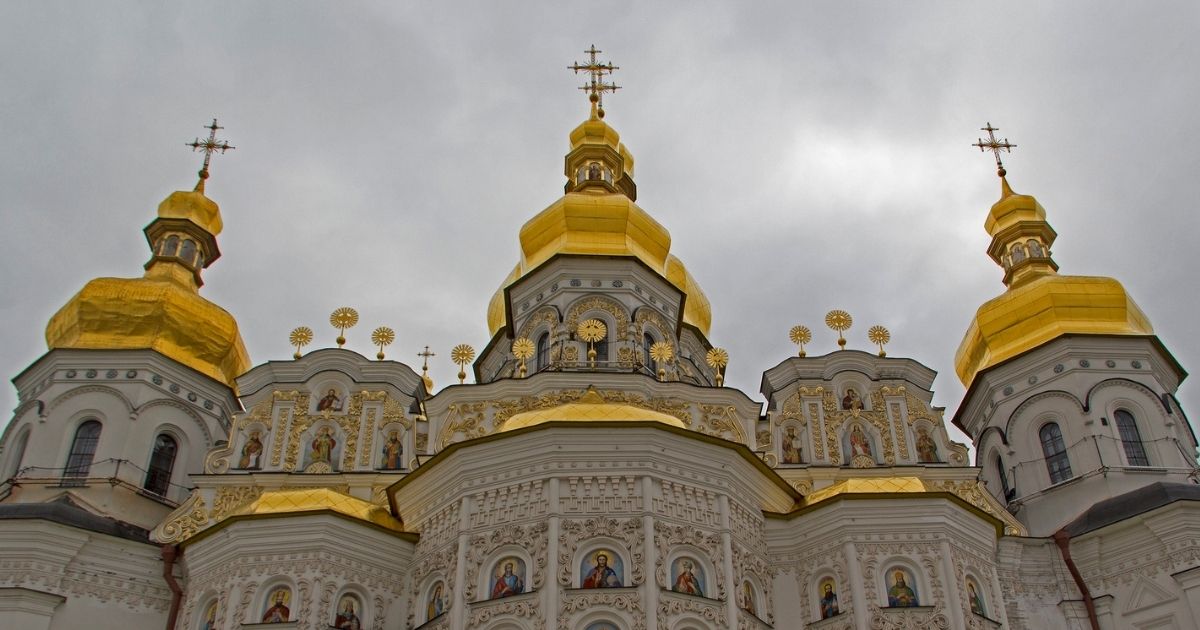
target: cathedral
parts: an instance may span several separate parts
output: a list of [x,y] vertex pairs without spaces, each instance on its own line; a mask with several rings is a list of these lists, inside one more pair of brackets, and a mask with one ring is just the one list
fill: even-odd
[[[140,277],[91,279],[47,321],[45,353],[13,378],[19,402],[0,439],[0,627],[33,630],[105,629],[614,630],[1186,629],[1200,627],[1200,484],[1195,434],[1175,395],[1186,374],[1125,288],[1114,278],[1060,274],[1048,213],[1033,196],[1013,191],[999,155],[1010,146],[989,123],[977,147],[994,152],[1000,178],[995,205],[979,211],[1003,285],[966,328],[953,365],[967,392],[950,419],[933,402],[934,371],[912,358],[887,355],[888,330],[869,329],[878,352],[845,347],[851,314],[830,310],[824,323],[839,334],[837,351],[809,355],[810,329],[792,328],[795,353],[763,372],[758,394],[723,385],[729,354],[709,340],[713,306],[672,246],[669,230],[638,205],[633,154],[603,117],[612,66],[595,59],[572,67],[589,77],[590,114],[568,135],[564,191],[518,229],[519,256],[486,309],[489,344],[442,349],[460,366],[459,382],[437,387],[424,367],[387,359],[396,332],[382,326],[371,333],[378,355],[346,350],[344,332],[359,321],[351,307],[332,312],[338,346],[309,350],[315,333],[304,326],[292,331],[295,356],[253,364],[231,313],[202,296],[203,273],[220,258],[221,211],[208,195],[209,157],[230,147],[212,132],[192,145],[206,154],[196,187],[168,195],[144,230],[149,253]],[[951,441],[947,421],[969,436],[971,446]]]

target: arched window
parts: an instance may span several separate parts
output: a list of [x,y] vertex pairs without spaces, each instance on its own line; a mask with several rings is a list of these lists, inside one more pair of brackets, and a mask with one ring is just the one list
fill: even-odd
[[994,465],[998,478],[1000,482],[1004,500],[1007,502],[1010,498],[1012,492],[1001,457],[997,455],[994,460]]
[[645,333],[643,339],[644,364],[653,372],[657,372],[657,367],[651,357],[651,348],[655,341],[652,335],[648,333]]
[[166,238],[162,253],[165,256],[175,256],[177,252],[179,243],[179,238],[173,235]]
[[540,371],[549,367],[550,361],[550,337],[549,332],[545,332],[538,337],[536,348],[536,360],[535,367],[536,371]]
[[1013,264],[1020,262],[1026,258],[1026,254],[1024,246],[1017,244],[1012,247],[1011,253]]
[[196,250],[196,243],[190,239],[184,239],[180,252],[179,257],[189,264],[193,264]]
[[155,441],[149,464],[149,469],[145,477],[144,488],[153,493],[164,497],[169,489],[172,470],[178,449],[176,439],[166,434],[160,434]]
[[1042,248],[1040,244],[1037,240],[1031,239],[1026,242],[1029,250],[1029,254],[1031,258],[1040,258],[1044,256]]
[[100,422],[95,420],[88,420],[77,428],[63,474],[63,478],[83,478],[88,476],[98,443],[102,426]]
[[1149,466],[1150,464],[1133,415],[1126,410],[1117,410],[1114,414],[1128,464],[1132,466]]
[[1048,422],[1039,432],[1042,448],[1051,482],[1058,483],[1072,478],[1073,476],[1061,432],[1057,424]]

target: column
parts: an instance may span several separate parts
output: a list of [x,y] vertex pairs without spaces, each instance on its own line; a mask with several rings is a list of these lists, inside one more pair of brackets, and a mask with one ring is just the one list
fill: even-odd
[[552,477],[549,481],[547,490],[549,506],[547,558],[546,568],[547,574],[543,587],[547,593],[543,599],[545,608],[546,630],[552,630],[558,626],[556,622],[558,615],[560,586],[556,579],[559,571],[558,562],[558,551],[560,520],[558,513],[559,507],[559,488],[560,478]]
[[873,603],[867,601],[865,585],[867,579],[875,579],[875,576],[864,576],[859,565],[856,550],[852,542],[845,542],[843,547],[848,567],[848,572],[852,597],[852,612],[856,628],[867,628],[869,619],[868,610],[869,605]]
[[[964,615],[963,599],[960,590],[958,577],[955,573],[951,557],[952,550],[949,541],[943,539],[939,545],[941,570],[943,574],[946,587],[946,596],[948,601],[944,602],[947,611],[951,618],[951,625],[955,627],[966,627],[966,621]],[[934,602],[921,602],[926,605],[935,604]]]
[[657,557],[658,551],[655,542],[653,506],[653,483],[651,477],[644,475],[641,479],[643,498],[643,545],[646,568],[645,572],[647,577],[642,587],[644,598],[647,630],[657,630],[657,612],[659,588],[656,577]]
[[721,561],[724,567],[726,588],[726,600],[728,628],[737,628],[738,606],[738,589],[734,572],[731,533],[728,496],[722,493],[718,499],[721,521],[722,557]]
[[468,527],[470,514],[473,507],[470,496],[463,496],[460,505],[460,516],[458,540],[457,559],[455,571],[455,584],[450,619],[451,630],[466,630],[467,604],[465,600],[467,552],[469,545]]

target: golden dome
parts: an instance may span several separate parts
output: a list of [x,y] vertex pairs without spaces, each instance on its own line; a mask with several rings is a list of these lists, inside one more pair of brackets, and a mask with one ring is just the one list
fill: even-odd
[[288,490],[284,489],[264,492],[260,497],[236,510],[230,516],[255,516],[320,512],[332,512],[397,532],[404,531],[402,523],[394,517],[385,507],[325,488],[299,490]]
[[1056,235],[1047,222],[1045,209],[1032,196],[1016,194],[1002,177],[1002,197],[991,209],[984,226],[993,237],[988,254],[1005,269],[1004,281],[1009,290],[980,306],[956,353],[955,366],[960,380],[968,387],[979,372],[1039,346],[1065,334],[1109,334],[1152,335],[1153,331],[1149,320],[1117,280],[1105,277],[1060,276],[1048,250]]
[[635,203],[631,188],[622,187],[626,181],[632,187],[633,157],[619,139],[619,134],[602,120],[593,116],[571,132],[571,151],[567,160],[567,175],[570,179],[583,161],[610,160],[604,163],[619,173],[614,184],[606,179],[604,185],[587,186],[578,182],[578,190],[566,194],[524,224],[520,231],[521,260],[501,285],[489,304],[488,314],[489,330],[493,335],[505,325],[504,289],[556,255],[562,254],[635,257],[686,294],[683,321],[694,326],[707,336],[711,323],[711,307],[709,301],[681,261],[670,254],[671,238],[668,231]]
[[687,428],[681,419],[664,413],[624,404],[606,402],[594,388],[590,387],[581,398],[573,402],[549,408],[530,411],[514,415],[503,424],[500,431],[505,432],[552,422],[657,422],[679,428]]
[[235,378],[251,366],[235,319],[226,311],[198,294],[199,268],[216,258],[214,237],[223,227],[217,204],[203,195],[201,185],[194,191],[177,191],[168,196],[158,208],[159,217],[146,231],[156,252],[155,238],[163,225],[186,225],[185,232],[198,238],[201,248],[214,247],[203,264],[191,259],[192,269],[178,256],[155,254],[142,278],[98,278],[89,282],[50,319],[45,332],[48,347],[52,349],[151,349],[235,389]]

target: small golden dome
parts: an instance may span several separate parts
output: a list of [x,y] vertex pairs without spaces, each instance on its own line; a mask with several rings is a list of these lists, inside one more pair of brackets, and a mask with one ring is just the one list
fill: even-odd
[[230,516],[255,516],[320,512],[332,512],[397,532],[403,531],[402,523],[390,514],[386,507],[366,501],[325,488],[293,490],[284,489],[264,492],[259,498],[234,511]]
[[956,353],[955,366],[960,380],[968,387],[979,372],[1048,342],[1062,335],[1071,333],[1149,335],[1153,334],[1152,324],[1117,280],[1105,277],[1066,276],[1054,274],[1035,278],[1011,289],[980,307]]
[[223,224],[218,205],[199,191],[176,191],[169,195],[158,207],[158,214],[159,218],[186,219],[191,221],[214,236],[219,235],[223,228]]
[[587,392],[576,401],[550,408],[530,411],[514,415],[505,422],[499,431],[504,432],[551,422],[657,422],[679,428],[686,428],[685,424],[678,418],[656,411],[619,403],[607,403],[595,388],[589,387]]

